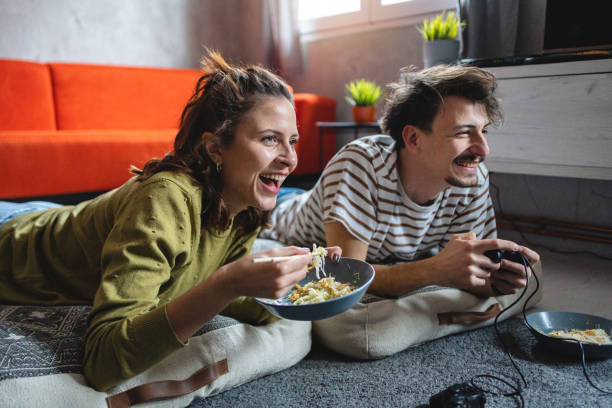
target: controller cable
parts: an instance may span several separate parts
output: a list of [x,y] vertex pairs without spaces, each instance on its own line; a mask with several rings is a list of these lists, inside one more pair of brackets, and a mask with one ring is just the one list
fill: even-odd
[[[497,376],[488,374],[482,374],[474,377],[470,380],[471,385],[482,392],[509,397],[517,397],[520,402],[520,407],[524,407],[525,403],[522,394],[522,387],[520,383],[516,386],[509,382]],[[519,375],[522,381],[523,387],[527,387],[527,382],[523,374],[511,355],[507,346],[503,340],[499,330],[499,326],[498,322],[501,315],[519,302],[525,295],[528,289],[529,283],[529,276],[527,268],[531,269],[532,275],[536,281],[536,289],[528,298],[524,303],[522,311],[525,319],[526,319],[525,309],[531,298],[536,294],[539,289],[539,280],[524,256],[520,254],[521,260],[525,269],[526,284],[520,296],[516,299],[508,306],[501,311],[494,319],[494,327],[496,335],[511,363]],[[495,392],[481,388],[476,382],[476,380],[485,378],[502,382],[513,390],[510,392]]]
[[[536,288],[523,304],[522,311],[525,324],[532,330],[536,331],[528,322],[525,311],[530,300],[538,291],[540,287],[539,279],[533,269],[524,255],[517,253],[520,257],[525,270],[526,283],[521,295],[508,306],[501,311],[494,319],[494,327],[497,337],[510,361],[522,380],[522,384],[514,385],[508,381],[494,375],[484,374],[474,376],[470,381],[472,386],[482,392],[500,396],[511,397],[516,397],[519,399],[521,408],[525,406],[524,399],[522,395],[522,388],[527,386],[527,382],[523,374],[513,358],[499,331],[498,322],[500,316],[519,302],[524,296],[528,290],[529,280],[528,267],[531,271],[536,283]],[[476,382],[479,379],[488,379],[500,381],[512,389],[512,392],[495,392],[481,388]],[[566,339],[575,342],[580,346],[583,372],[588,382],[592,387],[605,394],[612,394],[612,392],[604,390],[595,385],[589,376],[586,364],[585,353],[582,342],[574,339]],[[497,387],[500,391],[502,387]]]

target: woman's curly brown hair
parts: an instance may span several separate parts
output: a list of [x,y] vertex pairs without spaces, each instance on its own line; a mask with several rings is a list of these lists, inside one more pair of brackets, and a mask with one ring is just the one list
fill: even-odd
[[[208,51],[201,64],[201,68],[204,74],[198,80],[194,92],[181,115],[179,130],[175,138],[173,151],[160,159],[151,159],[142,170],[135,169],[131,170],[137,175],[137,180],[145,180],[158,172],[170,170],[182,172],[191,177],[193,181],[202,187],[202,225],[213,227],[220,230],[226,230],[231,224],[230,212],[222,197],[223,181],[214,161],[208,155],[202,137],[205,132],[212,132],[223,147],[232,146],[236,127],[243,117],[261,98],[274,97],[284,97],[293,104],[293,97],[287,85],[281,78],[262,67],[253,65],[243,66],[230,66],[217,51]],[[270,212],[250,207],[237,215],[234,222],[242,228],[245,233],[250,233],[267,223]]]

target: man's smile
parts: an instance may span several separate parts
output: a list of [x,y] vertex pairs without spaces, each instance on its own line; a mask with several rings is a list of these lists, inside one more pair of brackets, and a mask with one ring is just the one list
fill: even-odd
[[454,159],[453,163],[459,166],[467,168],[474,168],[478,167],[479,164],[484,161],[483,157],[471,154],[469,155],[463,155],[458,157]]

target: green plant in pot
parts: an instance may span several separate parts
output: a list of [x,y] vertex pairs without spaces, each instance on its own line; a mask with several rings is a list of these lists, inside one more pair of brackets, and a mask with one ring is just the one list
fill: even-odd
[[431,19],[425,19],[420,27],[416,27],[424,38],[423,49],[424,65],[426,68],[438,64],[455,64],[459,56],[459,42],[457,38],[460,29],[465,28],[465,22],[460,22],[455,13],[444,11]]
[[353,118],[356,123],[368,123],[375,122],[375,105],[382,93],[381,88],[374,82],[363,79],[352,81],[345,85],[348,94],[345,99],[352,106]]

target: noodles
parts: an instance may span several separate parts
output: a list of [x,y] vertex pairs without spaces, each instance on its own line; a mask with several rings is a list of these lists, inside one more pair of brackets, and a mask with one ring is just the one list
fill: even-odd
[[[354,286],[344,283],[337,282],[334,277],[328,276],[324,269],[327,251],[324,247],[320,247],[313,243],[313,248],[311,252],[312,258],[311,264],[308,269],[315,269],[316,280],[310,282],[302,287],[298,284],[295,285],[295,289],[288,295],[287,299],[294,305],[302,305],[316,303],[336,298],[350,293],[356,290]],[[321,278],[320,273],[327,277]]]
[[612,341],[606,332],[602,329],[591,329],[583,330],[571,329],[571,331],[563,329],[548,333],[548,336],[565,339],[571,339],[579,341],[585,343],[593,343],[601,345],[608,344],[612,344]]
[[350,293],[356,290],[354,286],[344,283],[336,282],[334,277],[328,277],[316,281],[310,282],[303,287],[298,284],[296,284],[295,288],[288,298],[295,305],[317,303],[339,297]]
[[321,279],[320,278],[319,272],[323,272],[323,276],[327,276],[324,270],[325,261],[325,257],[328,253],[324,247],[319,247],[315,244],[313,244],[312,257],[311,268],[308,269],[313,269],[314,267],[317,279]]

